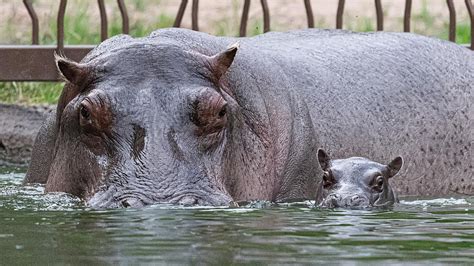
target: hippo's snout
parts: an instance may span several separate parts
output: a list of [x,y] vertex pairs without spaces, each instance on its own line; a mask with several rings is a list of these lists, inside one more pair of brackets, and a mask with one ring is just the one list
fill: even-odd
[[177,198],[170,200],[170,203],[175,204],[181,205],[186,207],[193,206],[229,206],[233,202],[231,197],[227,195],[219,193],[208,195],[203,196],[192,194],[186,194]]
[[332,194],[329,194],[325,201],[323,201],[321,205],[325,207],[332,208],[339,207],[340,205],[341,200],[341,196],[340,195],[335,193],[330,193]]
[[362,195],[356,194],[350,195],[343,197],[340,194],[336,193],[330,193],[326,198],[320,205],[321,207],[332,208],[340,207],[349,208],[361,208],[368,207],[370,206],[370,202],[368,198]]
[[188,206],[198,205],[199,204],[199,200],[197,198],[190,196],[186,196],[182,198],[177,202],[179,205]]
[[361,196],[356,194],[348,198],[349,203],[348,206],[351,207],[368,207],[370,206],[370,202],[368,198],[364,196]]

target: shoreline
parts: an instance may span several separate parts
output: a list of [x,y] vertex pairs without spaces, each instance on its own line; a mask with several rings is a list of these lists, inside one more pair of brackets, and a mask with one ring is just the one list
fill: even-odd
[[0,166],[18,166],[20,167],[27,166],[30,160],[34,142],[37,134],[46,117],[55,107],[54,105],[38,105],[28,106],[13,104],[0,103]]

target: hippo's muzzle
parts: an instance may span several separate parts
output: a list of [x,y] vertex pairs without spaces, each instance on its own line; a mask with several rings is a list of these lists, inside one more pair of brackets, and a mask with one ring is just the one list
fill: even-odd
[[97,192],[92,198],[87,201],[87,205],[92,208],[99,209],[109,208],[128,207],[136,208],[154,204],[174,204],[184,206],[229,206],[233,204],[233,201],[231,197],[225,193],[218,191],[205,191],[208,193],[199,193],[200,191],[191,191],[187,190],[178,192],[167,198],[156,198],[150,197],[150,194],[142,193],[131,193],[123,194],[115,193],[116,189],[110,188],[107,190]]
[[320,207],[333,208],[339,207],[348,208],[363,208],[370,207],[371,203],[369,199],[365,196],[359,194],[355,194],[349,195],[344,197],[337,193],[332,193],[327,196],[323,202],[321,202]]
[[170,200],[169,203],[185,206],[229,206],[233,202],[231,197],[223,194],[208,195],[204,196],[206,197],[193,194],[187,194],[180,196]]

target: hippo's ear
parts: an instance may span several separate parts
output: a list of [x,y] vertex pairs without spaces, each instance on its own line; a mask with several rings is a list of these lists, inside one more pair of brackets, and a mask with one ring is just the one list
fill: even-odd
[[55,60],[57,68],[59,72],[65,81],[69,82],[77,86],[81,85],[81,82],[85,80],[89,73],[88,68],[83,64],[77,63],[71,60],[59,55],[56,53],[54,53]]
[[55,60],[57,68],[66,83],[60,96],[58,100],[56,115],[58,122],[66,105],[74,98],[81,93],[84,88],[84,86],[91,77],[90,69],[86,65],[77,63],[55,53],[54,54]]
[[328,154],[322,149],[318,149],[317,153],[318,157],[318,161],[323,171],[327,171],[330,167],[330,160],[331,160]]
[[213,74],[216,81],[220,81],[219,80],[227,71],[233,62],[235,56],[239,47],[239,43],[235,43],[228,48],[224,51],[217,54],[209,58],[210,68],[210,69]]
[[398,173],[401,168],[403,164],[403,160],[401,156],[398,156],[394,159],[387,165],[389,178],[393,177],[394,176]]

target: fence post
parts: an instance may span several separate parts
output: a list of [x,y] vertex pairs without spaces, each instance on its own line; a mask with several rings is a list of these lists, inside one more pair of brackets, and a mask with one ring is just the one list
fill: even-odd
[[377,31],[383,31],[383,10],[381,0],[375,0],[376,13],[377,27]]
[[107,22],[107,17],[104,0],[98,0],[99,12],[100,12],[101,28],[101,41],[102,41],[106,40],[108,36],[107,29],[108,29]]
[[262,12],[263,10],[264,27],[263,31],[264,33],[270,31],[270,15],[268,5],[266,0],[261,0]]
[[474,50],[474,21],[473,12],[474,14],[473,6],[471,0],[465,0],[466,7],[468,11],[470,18],[471,24],[470,22],[471,36],[471,44],[470,49],[473,50]]
[[306,11],[308,26],[308,28],[314,28],[314,17],[312,9],[310,0],[304,0],[304,3]]
[[129,22],[128,13],[125,5],[123,0],[117,0],[122,19],[122,33],[127,34],[129,33]]
[[23,2],[27,10],[32,21],[32,44],[34,45],[38,45],[39,43],[39,27],[38,18],[36,13],[34,9],[32,4],[32,0],[23,0]]
[[410,24],[411,16],[412,0],[406,0],[405,4],[404,21],[404,32],[410,32]]
[[449,40],[453,42],[457,41],[456,40],[456,16],[455,7],[452,0],[447,0],[447,2],[449,13]]
[[343,16],[345,0],[339,0],[338,5],[336,17],[336,28],[338,29],[342,29],[343,23]]
[[193,0],[192,5],[192,30],[199,31],[198,22],[198,14],[199,0]]
[[64,18],[67,2],[67,0],[61,0],[58,12],[57,23],[57,53],[60,53],[64,48]]

